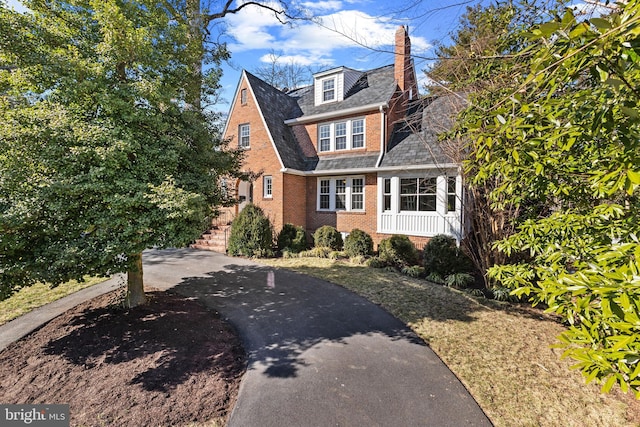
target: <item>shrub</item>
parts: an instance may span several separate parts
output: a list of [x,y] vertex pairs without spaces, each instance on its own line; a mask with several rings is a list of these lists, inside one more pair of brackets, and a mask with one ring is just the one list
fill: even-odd
[[418,278],[424,276],[425,272],[425,270],[422,266],[409,266],[402,268],[401,272],[405,275],[415,278]]
[[326,225],[317,229],[314,234],[314,242],[316,247],[328,247],[333,250],[338,251],[342,250],[343,246],[343,242],[342,235],[332,226]]
[[367,258],[363,256],[359,255],[358,256],[354,256],[350,257],[349,261],[353,264],[360,265],[365,265],[367,262]]
[[331,251],[328,256],[329,259],[336,260],[348,258],[344,252],[342,251]]
[[273,229],[269,220],[258,206],[252,204],[248,204],[235,219],[232,224],[228,247],[228,253],[233,256],[261,257],[272,256],[273,236]]
[[307,243],[305,231],[302,227],[288,223],[284,225],[277,238],[277,244],[278,250],[282,251],[286,250],[292,253],[298,253],[307,249]]
[[344,249],[348,257],[369,256],[373,253],[373,240],[369,234],[359,229],[353,229],[344,241]]
[[378,248],[380,258],[387,263],[392,265],[400,269],[407,266],[415,265],[418,258],[418,254],[416,248],[406,235],[394,235],[389,238],[381,241]]
[[438,284],[443,284],[445,283],[443,277],[438,273],[434,272],[430,272],[426,277],[426,280]]
[[442,278],[456,273],[470,273],[473,269],[473,265],[468,257],[456,244],[455,239],[449,236],[440,234],[430,239],[423,251],[423,265],[428,272],[439,274]]
[[452,287],[460,289],[464,288],[475,281],[474,277],[470,274],[466,273],[454,273],[446,276],[445,281],[446,286]]
[[386,266],[388,264],[382,260],[378,257],[372,257],[367,260],[366,263],[367,266],[373,268],[382,268]]
[[329,258],[330,253],[332,252],[331,248],[325,247],[315,247],[311,249],[306,251],[304,251],[299,253],[299,257],[306,257],[325,258]]

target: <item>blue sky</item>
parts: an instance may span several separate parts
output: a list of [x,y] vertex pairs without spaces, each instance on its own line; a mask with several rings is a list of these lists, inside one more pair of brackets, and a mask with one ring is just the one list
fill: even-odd
[[[290,26],[281,24],[271,13],[257,7],[248,7],[235,15],[229,15],[221,26],[216,27],[213,31],[222,30],[220,41],[226,42],[232,55],[230,61],[223,65],[222,98],[231,103],[242,69],[252,72],[269,62],[269,56],[274,52],[279,56],[279,60],[326,69],[341,66],[362,70],[370,69],[393,63],[393,44],[395,32],[399,25],[408,25],[412,43],[412,51],[419,81],[426,78],[422,70],[428,67],[428,58],[434,55],[433,44],[439,41],[446,43],[449,34],[456,29],[460,17],[469,5],[474,5],[480,2],[489,3],[489,0],[324,0],[318,1],[294,0],[319,22],[299,21]],[[18,0],[0,0],[19,10],[24,10]],[[228,104],[217,106],[220,111],[226,112],[230,108]],[[213,8],[217,2],[212,0]]]
[[[299,3],[320,22],[297,22],[290,26],[284,26],[274,17],[267,12],[256,8],[246,9],[240,14],[227,18],[225,37],[232,55],[230,62],[224,66],[223,88],[225,97],[230,102],[242,69],[252,72],[269,62],[273,51],[277,54],[280,61],[325,69],[342,66],[363,70],[370,69],[393,63],[393,45],[395,32],[399,25],[408,25],[412,44],[412,53],[424,57],[433,56],[433,42],[446,40],[448,34],[455,29],[460,15],[465,11],[467,5],[473,5],[479,1],[449,0],[398,1],[380,0],[340,0],[306,1]],[[426,59],[416,58],[415,63],[419,78],[423,77],[421,70],[428,65]]]

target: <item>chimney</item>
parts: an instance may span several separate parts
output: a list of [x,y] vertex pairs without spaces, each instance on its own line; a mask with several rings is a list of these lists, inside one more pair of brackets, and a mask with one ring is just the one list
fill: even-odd
[[394,76],[402,92],[409,91],[412,78],[411,67],[411,46],[410,39],[408,35],[408,28],[404,26],[400,26],[396,32],[395,39],[395,53]]

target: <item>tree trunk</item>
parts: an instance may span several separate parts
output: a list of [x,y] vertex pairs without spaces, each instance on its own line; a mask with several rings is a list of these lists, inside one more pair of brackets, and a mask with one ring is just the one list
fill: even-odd
[[146,297],[144,292],[143,279],[142,253],[130,255],[132,263],[127,273],[127,290],[125,298],[125,307],[132,308],[146,303]]

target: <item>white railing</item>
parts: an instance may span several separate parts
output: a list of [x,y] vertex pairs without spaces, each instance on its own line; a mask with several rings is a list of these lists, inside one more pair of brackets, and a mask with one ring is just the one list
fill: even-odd
[[380,220],[380,232],[394,234],[405,234],[409,235],[431,237],[440,234],[445,234],[457,237],[461,237],[461,228],[459,216],[454,213],[442,215],[434,214],[401,212],[396,214],[392,213],[382,213]]

